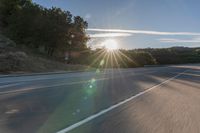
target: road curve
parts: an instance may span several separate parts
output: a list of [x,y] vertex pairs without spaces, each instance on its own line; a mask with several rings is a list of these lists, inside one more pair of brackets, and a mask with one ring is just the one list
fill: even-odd
[[[102,72],[86,72],[63,74],[38,75],[30,76],[8,77],[0,78],[0,132],[11,133],[52,133],[56,132],[89,133],[97,132],[98,133],[108,133],[112,132],[119,133],[128,133],[132,132],[141,133],[186,133],[191,132],[196,133],[200,133],[200,103],[200,66],[198,65],[186,65],[162,67],[143,68],[131,69],[115,69]],[[75,125],[77,125],[73,128],[69,128]],[[94,118],[88,119],[94,116]]]

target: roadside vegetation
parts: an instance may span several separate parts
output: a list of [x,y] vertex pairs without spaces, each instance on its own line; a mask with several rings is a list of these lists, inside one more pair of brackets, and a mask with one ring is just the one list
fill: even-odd
[[88,26],[87,22],[83,20],[80,16],[74,16],[68,11],[64,11],[59,8],[53,7],[49,9],[43,7],[28,0],[0,0],[0,6],[1,26],[4,34],[11,39],[16,42],[19,47],[27,47],[39,52],[45,54],[49,56],[62,57],[66,51],[70,52],[72,50],[88,50],[86,45],[88,38],[85,32],[85,30]]
[[196,63],[200,63],[200,48],[191,48],[179,47],[156,49],[149,48],[145,49],[123,50],[124,49],[108,52],[104,48],[100,49],[91,50],[87,45],[88,40],[90,39],[86,32],[88,24],[81,16],[74,16],[68,11],[61,10],[60,8],[53,7],[49,9],[32,2],[31,0],[0,0],[0,35],[0,57],[0,72],[15,71],[28,71],[35,72],[59,70],[69,70],[73,69],[77,70],[74,64],[79,64],[78,69],[82,68],[84,69],[90,67],[104,68],[115,67],[125,68],[132,67],[138,67],[146,65],[167,64]]

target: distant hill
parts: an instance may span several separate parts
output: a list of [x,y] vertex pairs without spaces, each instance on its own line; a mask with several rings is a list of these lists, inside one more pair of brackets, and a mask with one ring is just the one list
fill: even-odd
[[193,48],[185,47],[173,47],[169,48],[154,48],[142,49],[138,49],[139,51],[143,51],[148,52],[155,58],[159,65],[160,64],[175,64],[192,63],[200,63],[200,47]]

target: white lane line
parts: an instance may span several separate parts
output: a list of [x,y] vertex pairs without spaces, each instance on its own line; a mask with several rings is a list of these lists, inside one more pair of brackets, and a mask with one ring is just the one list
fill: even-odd
[[[200,77],[200,74],[196,74],[190,73],[188,73],[192,71],[188,71],[183,73],[182,74],[182,75],[191,76]],[[179,74],[176,72],[172,72],[170,73]]]
[[188,73],[181,73],[184,75],[193,76],[200,77],[200,74],[196,74]]
[[4,85],[0,86],[0,89],[4,88],[11,87],[23,84],[25,82],[20,82],[22,83],[17,83]]
[[[25,79],[20,79],[13,81],[6,81],[0,82],[1,83],[7,83],[20,82],[25,82],[38,81],[45,80],[58,79],[70,78],[77,77],[75,76],[70,75],[67,77],[63,76],[59,77],[45,77],[39,78]],[[80,77],[79,75],[78,77]]]
[[106,113],[126,103],[146,93],[166,83],[176,78],[182,74],[183,73],[187,71],[186,69],[185,71],[184,71],[180,73],[175,76],[168,79],[159,84],[152,87],[148,89],[133,96],[129,98],[114,105],[110,106],[110,107],[99,112],[84,119],[72,125],[57,132],[58,133],[66,133],[86,123]]
[[[73,82],[65,83],[61,83],[52,85],[40,86],[31,88],[33,87],[24,88],[15,90],[4,91],[0,91],[0,95],[8,94],[13,93],[18,93],[34,90],[44,89],[47,88],[58,87],[68,85],[73,85],[78,84],[87,83],[90,81],[88,80],[82,80],[84,81]],[[96,81],[100,81],[110,79],[110,77],[106,77],[102,78],[97,78]],[[18,84],[19,85],[22,83],[16,83],[16,84],[5,86],[0,87],[0,89],[6,87],[4,88],[14,86]],[[158,72],[156,71],[153,71],[144,73],[142,74],[148,74]],[[133,76],[139,75],[143,75],[141,74],[136,74]],[[117,78],[121,76],[116,76],[113,78]],[[132,75],[131,73],[130,76]]]
[[[85,74],[83,75],[84,74],[74,75],[70,75],[72,74],[66,76],[65,78],[66,75],[63,75],[59,77],[45,77],[39,78],[25,79],[20,79],[13,81],[6,81],[0,82],[0,84],[5,83],[12,83],[15,82],[13,83],[18,82],[26,82],[37,81],[46,80],[57,79],[55,80],[69,78],[73,78],[77,77],[78,78],[88,76],[89,77],[90,76],[95,76],[95,73],[92,73],[92,75],[90,73],[86,73],[86,76]],[[107,72],[105,73],[101,73],[101,76],[108,75],[108,74],[112,74],[112,72]],[[126,72],[121,72],[124,73],[129,73],[129,71],[124,71]],[[149,70],[145,70],[142,72],[146,71],[150,71]],[[150,72],[151,71],[152,71],[151,69]]]
[[[19,79],[12,81],[6,81],[0,82],[1,83],[7,83],[20,82],[24,82],[39,81],[43,80],[58,79],[72,78],[77,77],[90,76],[94,76],[89,74],[91,73],[86,73],[85,75],[79,74],[80,75],[74,74],[74,75],[70,73],[71,74],[64,74],[60,75],[57,77],[53,77],[52,78],[53,74],[47,77],[46,78],[46,74],[43,78],[41,75],[39,79],[38,77],[40,76],[36,75],[38,76],[31,76],[33,77],[29,76],[27,79],[27,76],[25,80],[24,78],[22,80],[21,77],[25,77],[26,76],[23,76],[19,77]],[[8,77],[3,78],[6,79],[10,77]],[[12,76],[11,80],[13,78]],[[94,72],[93,74],[95,74]],[[14,78],[16,78],[15,76]]]
[[[12,93],[15,93],[28,91],[41,89],[54,87],[58,87],[67,85],[71,85],[85,83],[89,82],[87,81],[80,81],[78,82],[74,82],[66,83],[51,85],[46,86],[42,86],[31,88],[32,87],[28,88],[20,89],[16,90],[4,91],[0,92],[0,95]],[[105,80],[103,79],[97,79],[100,80]]]

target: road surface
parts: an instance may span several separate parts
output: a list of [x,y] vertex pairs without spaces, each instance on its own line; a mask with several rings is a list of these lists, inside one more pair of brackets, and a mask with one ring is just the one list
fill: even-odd
[[104,71],[70,73],[26,76],[0,76],[0,133],[63,133],[67,132],[72,133],[145,133],[186,133],[190,132],[195,133],[200,133],[200,64],[186,65],[159,67],[152,67],[128,69],[111,69]]

